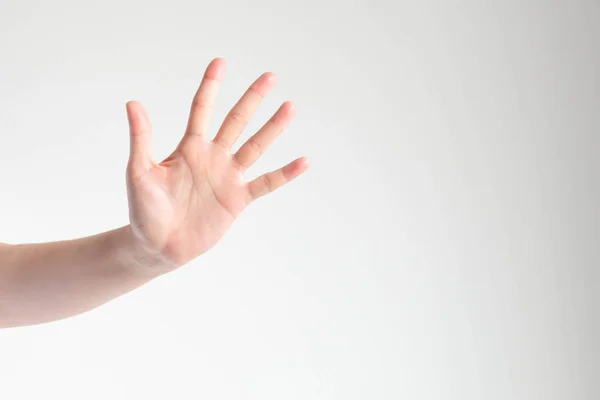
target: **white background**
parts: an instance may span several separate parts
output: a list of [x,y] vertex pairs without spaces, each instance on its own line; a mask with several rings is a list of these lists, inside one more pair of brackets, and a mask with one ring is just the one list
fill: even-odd
[[599,376],[600,198],[600,77],[600,4],[596,1],[267,1],[0,1],[0,240],[9,243],[48,241],[86,236],[128,223],[124,176],[129,144],[124,104],[136,99],[146,106],[154,127],[154,149],[157,160],[169,155],[183,133],[191,100],[207,63],[217,55],[226,58],[228,67],[213,121],[213,130],[248,85],[263,71],[276,71],[280,83],[260,108],[244,137],[251,135],[285,99],[295,100],[298,112],[295,121],[251,173],[250,178],[302,155],[310,157],[310,170],[294,183],[248,208],[216,248],[184,267],[85,315],[46,325],[0,331],[0,399],[596,399],[600,394]]

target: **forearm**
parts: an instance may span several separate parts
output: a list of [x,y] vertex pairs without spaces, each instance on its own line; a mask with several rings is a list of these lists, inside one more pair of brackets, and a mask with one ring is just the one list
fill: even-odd
[[129,225],[104,233],[79,239],[55,242],[17,245],[6,245],[0,248],[0,327],[36,324],[64,318],[87,311],[140,286],[167,270],[167,266],[161,261],[148,258],[145,252],[136,244]]

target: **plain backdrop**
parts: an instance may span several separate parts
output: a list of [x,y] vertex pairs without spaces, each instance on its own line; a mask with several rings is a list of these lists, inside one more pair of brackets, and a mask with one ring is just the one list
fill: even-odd
[[285,188],[251,205],[214,249],[179,270],[84,315],[45,325],[0,331],[0,399],[286,399],[554,399],[599,399],[600,175],[600,3],[594,0],[500,1],[296,1],[66,1],[0,0],[0,240],[11,244],[77,238],[128,224],[124,177],[129,145],[125,101],[137,100],[145,105],[154,127],[154,158],[163,159],[174,149],[185,128],[190,102],[209,60],[220,55],[229,64],[212,121],[213,132],[234,102],[261,72],[274,71],[280,83],[262,105],[242,138],[254,132],[284,100],[295,100],[298,117],[247,177],[251,178],[305,154],[312,164],[307,173]]

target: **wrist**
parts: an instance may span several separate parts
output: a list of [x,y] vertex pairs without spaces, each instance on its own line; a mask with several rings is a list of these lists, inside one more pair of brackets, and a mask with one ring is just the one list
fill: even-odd
[[159,253],[147,248],[134,234],[130,225],[127,225],[110,232],[107,241],[107,246],[112,250],[118,264],[125,270],[132,273],[153,277],[158,276],[177,268],[176,264]]

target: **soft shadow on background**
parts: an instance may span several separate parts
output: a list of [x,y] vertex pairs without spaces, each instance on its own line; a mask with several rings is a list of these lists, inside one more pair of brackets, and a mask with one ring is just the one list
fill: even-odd
[[80,317],[41,326],[0,331],[0,398],[7,399],[312,399],[595,399],[600,397],[599,311],[600,219],[600,30],[598,1],[308,1],[300,2],[104,1],[2,1],[0,15],[0,240],[11,243],[56,240],[89,235],[128,223],[124,175],[129,143],[124,104],[133,99],[145,105],[153,123],[155,158],[167,157],[182,135],[192,97],[210,58],[223,56],[229,65],[212,122],[213,129],[253,79],[268,69],[279,74],[279,83],[244,133],[246,138],[286,99],[297,102],[297,119],[250,173],[250,178],[303,154],[309,157],[312,168],[294,183],[250,207],[215,248],[186,267]]

